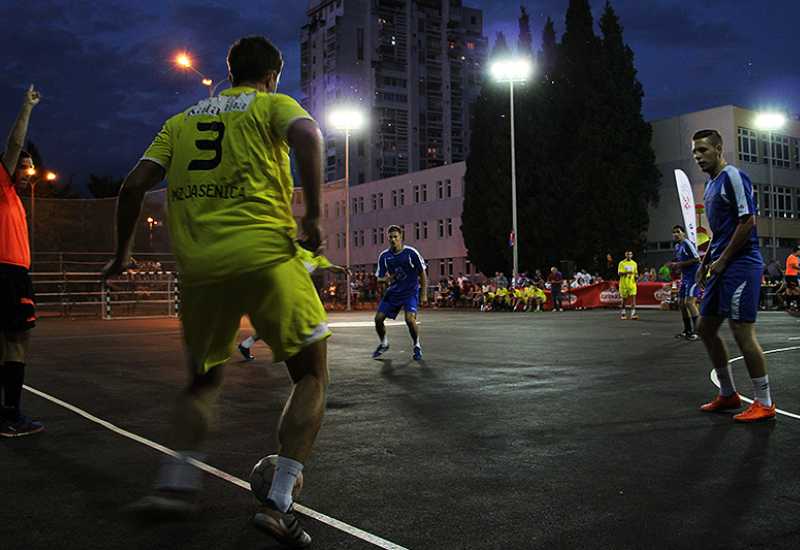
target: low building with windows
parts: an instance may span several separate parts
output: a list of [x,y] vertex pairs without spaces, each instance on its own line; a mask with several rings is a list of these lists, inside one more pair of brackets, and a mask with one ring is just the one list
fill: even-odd
[[[800,242],[800,120],[789,119],[784,128],[771,132],[759,130],[755,122],[757,112],[731,105],[681,115],[652,122],[653,133],[652,142],[657,164],[662,174],[659,207],[651,209],[647,251],[644,258],[646,264],[656,266],[671,258],[674,245],[671,236],[672,225],[683,223],[674,176],[674,169],[684,170],[692,184],[695,203],[701,205],[707,176],[698,169],[692,157],[691,137],[699,129],[717,129],[722,134],[725,160],[745,172],[752,180],[758,212],[757,225],[764,259],[768,264],[772,257],[783,263],[792,246]],[[702,225],[709,227],[705,218]]]
[[[412,173],[374,181],[350,187],[350,242],[351,264],[353,271],[375,272],[379,254],[388,247],[386,228],[396,224],[404,229],[404,242],[420,251],[428,265],[428,275],[432,282],[461,273],[468,275],[477,274],[468,259],[460,227],[463,202],[465,163],[461,162]],[[335,264],[346,265],[345,212],[345,185],[342,179],[323,185],[322,212],[322,226],[326,236],[325,255]],[[296,187],[293,202],[294,216],[299,219],[305,210],[302,189]]]

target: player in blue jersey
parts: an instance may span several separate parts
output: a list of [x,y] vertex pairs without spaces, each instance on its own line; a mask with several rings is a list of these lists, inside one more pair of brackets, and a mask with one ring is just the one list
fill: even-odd
[[740,408],[741,401],[734,384],[727,349],[718,333],[721,325],[726,318],[741,352],[754,388],[754,402],[747,410],[734,416],[735,421],[752,422],[776,417],[776,408],[772,401],[764,353],[756,338],[755,324],[760,295],[761,280],[764,263],[760,252],[756,224],[756,208],[751,181],[746,174],[725,162],[722,138],[718,130],[700,130],[693,135],[693,157],[699,168],[709,176],[704,196],[705,210],[713,236],[708,250],[697,272],[696,280],[705,289],[700,311],[701,315],[698,332],[706,347],[720,383],[719,395],[712,401],[700,407],[705,413]]
[[425,271],[426,265],[420,253],[412,247],[403,245],[403,231],[399,226],[391,225],[387,231],[390,247],[380,254],[376,274],[379,282],[389,283],[375,315],[375,326],[380,342],[373,354],[373,358],[378,358],[390,348],[384,322],[386,318],[394,319],[402,308],[405,313],[405,319],[413,344],[413,358],[418,361],[422,359],[422,352],[416,319],[418,306],[420,300],[423,305],[427,303],[427,279]]
[[678,294],[679,306],[682,316],[685,330],[675,337],[689,340],[697,340],[696,328],[698,316],[697,300],[700,295],[700,288],[696,281],[696,275],[700,262],[699,253],[694,243],[687,238],[684,227],[680,225],[675,225],[672,230],[673,238],[676,243],[673,261],[668,265],[672,269],[680,269],[681,277]]

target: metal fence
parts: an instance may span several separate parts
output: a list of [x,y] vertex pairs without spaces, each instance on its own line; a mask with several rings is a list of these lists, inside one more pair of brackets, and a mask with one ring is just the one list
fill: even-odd
[[177,317],[180,307],[180,287],[174,260],[170,255],[158,254],[136,254],[135,266],[119,276],[103,281],[99,272],[112,255],[108,253],[69,253],[42,253],[36,255],[31,273],[37,300],[37,312],[40,317],[54,316],[67,317],[98,317],[106,319],[162,317]]

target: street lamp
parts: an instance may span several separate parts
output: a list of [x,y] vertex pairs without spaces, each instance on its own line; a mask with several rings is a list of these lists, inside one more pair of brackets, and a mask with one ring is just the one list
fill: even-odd
[[[26,170],[27,175],[31,177],[30,181],[31,191],[31,233],[30,242],[31,266],[33,266],[33,261],[35,249],[35,192],[36,184],[40,182],[42,178],[36,177],[37,173],[35,168],[31,167]],[[44,175],[44,181],[52,182],[57,179],[57,175],[51,171],[47,171]]]
[[772,249],[772,261],[776,261],[777,257],[777,240],[775,226],[775,222],[777,201],[774,192],[774,165],[775,155],[773,149],[773,131],[781,129],[786,124],[786,117],[782,113],[776,112],[762,112],[757,114],[755,121],[755,125],[757,129],[768,132],[768,149],[770,201],[770,208],[771,226],[770,233]]
[[516,179],[514,111],[514,82],[525,83],[532,72],[532,62],[526,58],[513,58],[493,61],[490,70],[493,79],[498,82],[505,82],[509,83],[510,104],[511,168],[512,200],[512,223],[513,269],[512,280],[518,276],[518,245],[517,212]]
[[149,230],[149,243],[151,251],[153,250],[153,228],[159,225],[159,221],[151,216],[148,216],[146,220],[148,224]]
[[349,179],[349,141],[351,131],[356,131],[362,128],[365,123],[365,117],[363,112],[357,108],[349,107],[338,107],[330,112],[329,117],[329,121],[332,127],[345,133],[345,219],[345,240],[346,258],[345,262],[347,270],[346,273],[346,307],[347,311],[351,311],[351,298],[350,249],[350,199],[349,188],[350,184]]
[[225,81],[221,81],[214,84],[214,81],[201,72],[194,66],[193,61],[187,52],[180,52],[174,57],[174,62],[179,68],[191,70],[200,76],[202,84],[208,88],[209,92],[209,97],[213,97],[216,91],[217,87]]

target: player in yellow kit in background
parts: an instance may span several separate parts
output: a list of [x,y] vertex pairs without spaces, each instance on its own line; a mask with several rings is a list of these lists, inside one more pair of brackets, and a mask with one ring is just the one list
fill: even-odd
[[284,61],[279,51],[268,39],[256,36],[239,39],[228,51],[229,78],[233,87],[202,101],[168,120],[124,183],[118,198],[116,255],[104,270],[105,277],[122,272],[129,262],[133,236],[146,192],[166,177],[171,240],[182,278],[181,322],[189,360],[189,384],[177,399],[170,445],[179,455],[162,463],[154,494],[138,502],[136,509],[145,512],[184,514],[196,510],[195,497],[201,486],[201,473],[190,462],[199,455],[213,420],[222,383],[224,363],[230,358],[242,316],[248,315],[257,331],[271,348],[276,362],[285,361],[294,386],[278,425],[278,459],[266,504],[253,518],[255,524],[289,547],[306,547],[312,540],[301,527],[293,513],[292,491],[309,456],[323,419],[328,381],[326,341],[330,334],[324,309],[298,251],[295,221],[290,207],[294,184],[290,169],[289,148],[295,153],[307,209],[300,224],[308,250],[317,250],[321,243],[320,214],[323,139],[317,124],[293,98],[275,93]]
[[[625,251],[625,259],[618,263],[619,287],[619,292],[622,299],[622,304],[621,319],[625,320],[629,319],[634,320],[638,320],[639,318],[636,312],[636,303],[638,272],[638,265],[633,259],[633,251]],[[626,318],[626,310],[629,312]]]

